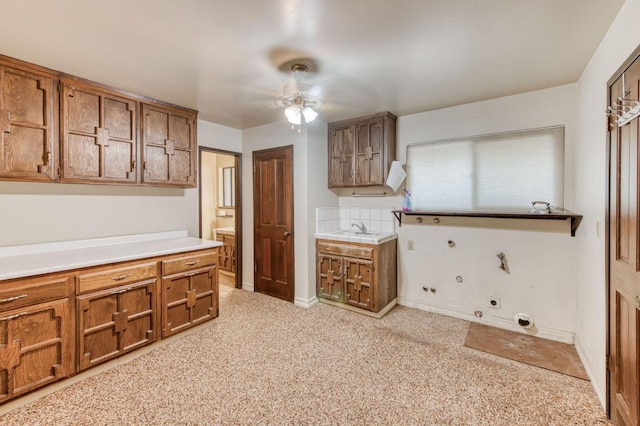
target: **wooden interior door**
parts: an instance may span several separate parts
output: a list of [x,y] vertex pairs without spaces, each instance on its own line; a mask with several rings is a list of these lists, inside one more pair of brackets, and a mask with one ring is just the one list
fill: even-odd
[[[612,127],[610,134],[610,230],[608,306],[609,318],[609,383],[608,398],[611,418],[615,425],[640,425],[639,379],[640,375],[639,355],[640,345],[640,243],[639,186],[638,118],[623,127]],[[610,87],[610,105],[621,96],[627,99],[639,100],[640,60],[636,60]]]
[[255,261],[254,284],[255,291],[263,293],[292,302],[294,298],[293,190],[292,155],[293,148],[289,147],[254,152],[253,156],[254,172],[254,257]]

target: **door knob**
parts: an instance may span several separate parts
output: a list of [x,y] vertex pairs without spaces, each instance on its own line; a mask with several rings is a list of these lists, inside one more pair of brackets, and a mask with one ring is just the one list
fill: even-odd
[[284,234],[285,238],[286,237],[290,235],[290,232],[289,231],[285,231]]

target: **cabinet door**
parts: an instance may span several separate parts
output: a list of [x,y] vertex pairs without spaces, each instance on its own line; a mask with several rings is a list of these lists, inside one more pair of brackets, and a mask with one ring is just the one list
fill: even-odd
[[74,339],[72,318],[69,299],[65,299],[34,305],[0,313],[0,402],[30,391],[72,374],[74,362],[73,351]]
[[218,287],[216,267],[207,268],[162,278],[163,289],[162,294],[162,338],[167,337],[195,325],[218,316]]
[[330,127],[329,130],[329,188],[349,186],[353,186],[354,180],[354,150],[353,127],[349,125],[341,127]]
[[62,129],[62,172],[61,181],[93,182],[136,183],[137,136],[136,113],[136,101],[117,96],[92,88],[78,87],[64,83],[61,99]]
[[219,256],[219,260],[218,265],[220,269],[231,272],[235,272],[235,237],[230,235],[220,235],[219,241],[223,241],[223,246],[220,247]]
[[346,291],[345,300],[346,303],[361,308],[371,310],[375,309],[373,290],[373,278],[374,262],[371,260],[356,259],[350,258],[345,258],[344,274]]
[[142,151],[144,166],[142,180],[145,184],[187,187],[195,187],[196,165],[196,114],[186,111],[172,109],[154,105],[142,104]]
[[384,119],[379,117],[356,124],[355,153],[356,162],[355,181],[355,186],[384,185]]
[[57,161],[57,148],[54,130],[54,83],[52,79],[44,76],[0,65],[0,178],[42,181],[54,181],[56,177],[54,162]]
[[79,362],[80,371],[155,341],[156,337],[156,293],[157,279],[153,279],[129,285],[78,296]]
[[343,258],[321,253],[317,253],[317,296],[338,302],[344,302],[344,285],[342,272],[343,262]]

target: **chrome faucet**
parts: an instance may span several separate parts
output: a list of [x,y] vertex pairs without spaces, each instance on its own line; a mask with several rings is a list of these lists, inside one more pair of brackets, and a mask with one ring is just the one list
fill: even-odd
[[354,223],[352,223],[352,227],[356,227],[358,230],[359,231],[355,233],[358,233],[365,234],[367,231],[366,227],[363,222],[359,222],[358,224]]

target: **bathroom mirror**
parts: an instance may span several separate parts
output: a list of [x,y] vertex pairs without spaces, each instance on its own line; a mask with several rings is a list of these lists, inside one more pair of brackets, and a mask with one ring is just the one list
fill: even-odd
[[219,207],[230,208],[235,207],[235,167],[225,167],[219,169]]

